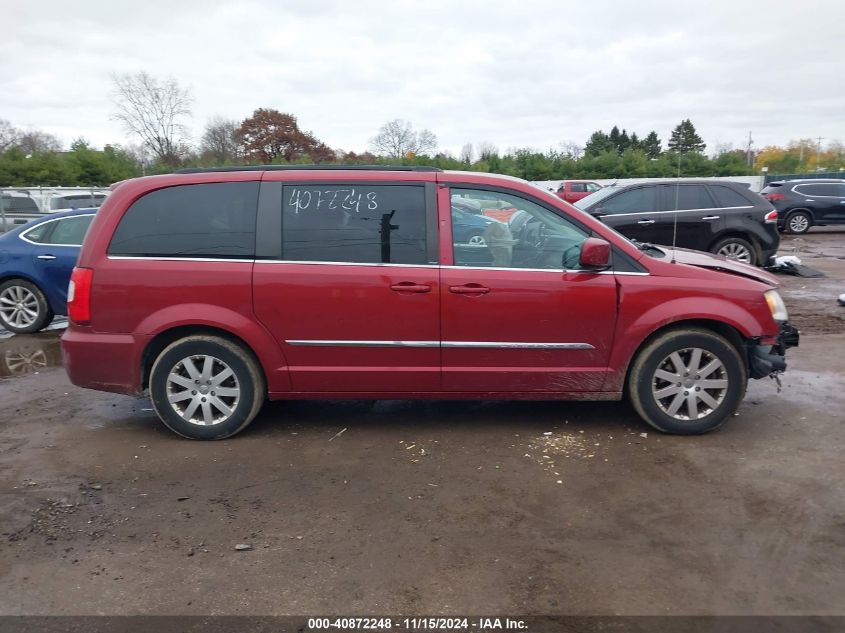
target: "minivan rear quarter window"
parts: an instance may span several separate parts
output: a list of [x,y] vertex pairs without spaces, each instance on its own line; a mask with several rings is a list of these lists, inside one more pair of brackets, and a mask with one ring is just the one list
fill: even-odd
[[256,213],[259,184],[255,181],[185,185],[156,190],[140,198],[127,210],[115,232],[108,251],[109,255],[190,258],[254,258]]
[[286,185],[283,189],[283,220],[282,225],[283,259],[293,261],[307,261],[364,263],[426,264],[426,211],[424,187],[415,185],[308,184],[304,185]]

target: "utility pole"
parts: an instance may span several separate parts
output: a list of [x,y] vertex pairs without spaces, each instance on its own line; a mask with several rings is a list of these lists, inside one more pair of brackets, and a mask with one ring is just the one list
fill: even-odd
[[819,170],[821,142],[824,138],[820,136],[818,137],[817,138],[818,143],[817,145],[816,168],[817,172]]
[[750,130],[748,135],[747,152],[747,162],[749,167],[753,167],[752,155],[751,148],[753,143],[752,134]]

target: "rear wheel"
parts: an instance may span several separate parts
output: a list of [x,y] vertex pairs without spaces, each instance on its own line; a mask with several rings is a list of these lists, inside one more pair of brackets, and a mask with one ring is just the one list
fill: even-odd
[[166,426],[178,434],[191,439],[220,439],[231,437],[245,428],[255,417],[263,404],[266,389],[263,375],[256,361],[251,354],[239,345],[220,337],[198,335],[180,339],[163,350],[154,363],[150,375],[150,393],[153,405],[159,417]]
[[747,373],[737,349],[723,337],[711,331],[691,328],[671,331],[659,336],[642,350],[634,362],[629,376],[628,393],[633,407],[646,422],[660,431],[685,435],[706,433],[719,427],[737,408],[746,389]]
[[21,279],[15,279],[4,282],[0,287],[0,325],[11,332],[18,333],[30,333],[39,331],[51,322],[53,314],[43,293],[34,283]]
[[785,224],[785,228],[788,233],[797,234],[802,234],[807,232],[812,225],[812,219],[809,213],[805,211],[794,211],[788,215]]
[[728,237],[717,242],[712,248],[712,252],[726,257],[733,260],[752,265],[756,265],[757,258],[754,247],[747,240],[736,237]]

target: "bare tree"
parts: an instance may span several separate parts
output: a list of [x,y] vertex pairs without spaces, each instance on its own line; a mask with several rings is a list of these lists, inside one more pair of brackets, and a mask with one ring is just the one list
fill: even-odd
[[486,160],[493,156],[498,155],[498,149],[496,145],[489,141],[484,141],[478,144],[478,153],[481,160]]
[[58,138],[48,133],[33,129],[22,132],[15,145],[27,154],[32,154],[46,152],[57,152],[62,150],[62,144]]
[[220,164],[224,164],[238,161],[241,157],[240,142],[238,133],[239,123],[233,120],[215,117],[207,123],[201,142],[201,152],[203,157]]
[[565,141],[560,144],[561,149],[565,155],[575,160],[579,160],[584,154],[584,147],[580,144],[570,140],[571,141]]
[[401,119],[395,119],[382,125],[377,135],[370,140],[370,146],[376,154],[388,156],[392,158],[401,158],[410,153],[419,155],[434,150],[437,146],[436,136],[430,130],[426,129],[415,131],[411,123]]
[[473,162],[474,154],[474,149],[472,143],[466,143],[462,148],[460,154],[460,160],[464,163],[469,165]]
[[0,153],[1,153],[17,145],[21,136],[21,131],[16,128],[8,121],[4,119],[0,119]]
[[191,113],[190,107],[193,100],[190,91],[179,86],[175,79],[171,78],[160,80],[144,72],[139,72],[134,74],[121,74],[112,76],[115,87],[114,101],[117,111],[112,117],[122,123],[126,131],[137,136],[156,158],[167,164],[176,165],[187,149],[187,129],[183,122]]

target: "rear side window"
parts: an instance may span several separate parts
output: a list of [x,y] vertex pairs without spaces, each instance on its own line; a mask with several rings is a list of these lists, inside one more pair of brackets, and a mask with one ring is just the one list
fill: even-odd
[[315,261],[365,263],[426,264],[426,212],[424,187],[411,185],[291,185],[283,187],[283,259],[294,261]]
[[53,222],[45,222],[37,226],[22,233],[22,237],[31,242],[40,243],[45,243],[48,235],[53,227]]
[[259,182],[234,182],[229,183],[213,183],[177,186],[150,192],[131,205],[122,218],[112,238],[109,250],[109,255],[171,257],[254,258],[256,213]]
[[686,210],[714,208],[714,203],[707,191],[706,185],[664,185],[665,190],[667,210]]
[[838,184],[832,183],[821,183],[817,184],[797,185],[794,190],[806,196],[825,196],[836,197],[840,195]]
[[2,204],[5,211],[11,213],[39,213],[40,211],[36,203],[32,198],[20,196],[2,196],[0,204]]
[[717,185],[712,185],[710,189],[717,201],[719,206],[723,208],[734,207],[745,207],[754,206],[746,198],[736,191],[728,187]]
[[94,207],[100,207],[105,199],[105,195],[99,194],[92,194],[90,195],[84,195],[66,196],[54,198],[50,201],[50,206],[52,210],[85,208]]
[[62,219],[55,222],[55,226],[52,233],[49,237],[49,244],[72,246],[81,246],[89,226],[93,218],[93,215],[85,215]]
[[584,183],[572,183],[571,188],[572,193],[582,193],[587,192],[587,185]]
[[606,200],[603,204],[599,202],[598,209],[605,213],[614,214],[645,212],[652,212],[657,210],[656,193],[657,189],[654,187],[642,187],[626,191]]

